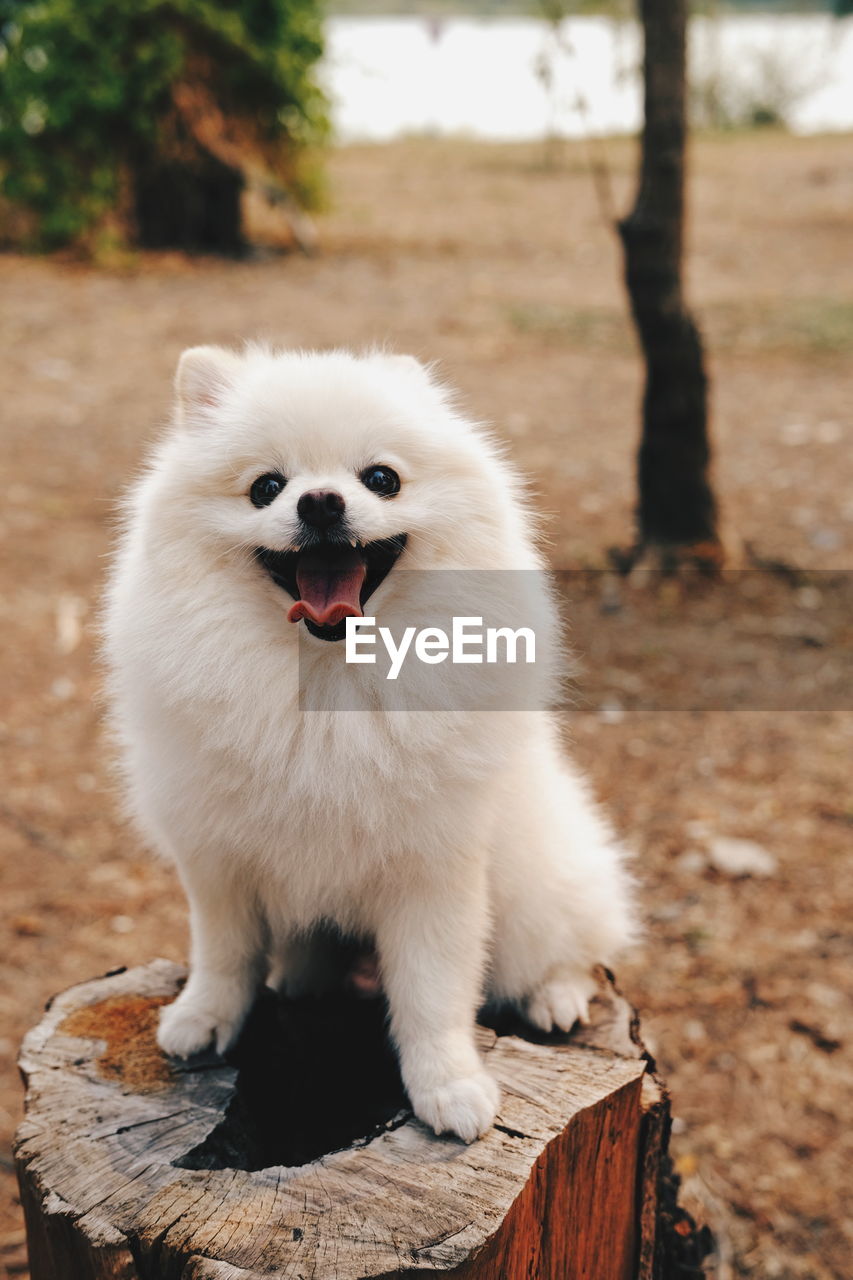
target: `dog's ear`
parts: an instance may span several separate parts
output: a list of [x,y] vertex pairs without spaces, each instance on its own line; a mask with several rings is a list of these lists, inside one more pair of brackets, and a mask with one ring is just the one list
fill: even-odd
[[428,376],[428,370],[415,356],[408,354],[388,354],[385,358],[392,366],[397,368],[402,372],[407,372],[412,375],[419,376]]
[[184,416],[192,417],[216,405],[226,390],[232,385],[240,362],[240,357],[234,352],[216,346],[197,346],[184,351],[179,361],[175,378],[175,389],[178,404]]
[[380,363],[385,367],[411,379],[426,384],[432,383],[431,368],[412,355],[382,352],[378,352],[373,356],[374,360]]

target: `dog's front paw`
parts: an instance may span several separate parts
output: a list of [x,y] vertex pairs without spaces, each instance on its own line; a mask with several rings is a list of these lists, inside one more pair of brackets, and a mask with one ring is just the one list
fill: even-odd
[[213,1010],[205,1007],[197,1000],[182,994],[176,1001],[161,1010],[157,1039],[161,1049],[168,1055],[186,1058],[213,1045],[221,1055],[237,1039],[245,1014],[244,1008],[236,1008]]
[[577,1021],[585,1025],[589,1020],[589,1001],[598,987],[592,974],[576,973],[558,975],[540,985],[529,998],[526,1007],[526,1014],[531,1024],[548,1033],[555,1029],[568,1032]]
[[434,1088],[420,1090],[411,1100],[415,1113],[422,1122],[430,1126],[437,1134],[453,1133],[469,1144],[482,1135],[493,1125],[500,1099],[500,1092],[496,1081],[483,1069],[474,1074],[451,1080]]

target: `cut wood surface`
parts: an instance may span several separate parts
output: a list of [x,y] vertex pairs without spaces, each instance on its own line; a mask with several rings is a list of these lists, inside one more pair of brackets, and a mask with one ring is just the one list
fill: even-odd
[[54,999],[41,1023],[27,1035],[20,1057],[28,1103],[15,1150],[27,1222],[32,1280],[248,1280],[280,1276],[295,1280],[357,1280],[438,1272],[466,1278],[625,1280],[653,1276],[659,1166],[665,1148],[666,1106],[636,1037],[632,1010],[607,981],[593,1003],[593,1024],[569,1037],[529,1039],[480,1028],[481,1046],[503,1092],[497,1125],[473,1145],[432,1135],[406,1108],[379,1001],[284,1002],[269,994],[256,1008],[236,1055],[227,1064],[209,1054],[183,1066],[165,1060],[154,1040],[159,1007],[174,997],[186,973],[170,962],[160,960],[74,987]]

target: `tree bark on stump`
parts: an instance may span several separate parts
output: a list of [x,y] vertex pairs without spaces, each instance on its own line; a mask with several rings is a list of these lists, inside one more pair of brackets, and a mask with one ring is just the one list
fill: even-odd
[[363,1280],[439,1273],[465,1280],[647,1280],[663,1273],[658,1191],[666,1166],[669,1102],[649,1068],[630,1007],[603,978],[591,1025],[569,1036],[529,1039],[481,1026],[481,1046],[503,1090],[498,1124],[474,1145],[434,1136],[408,1112],[393,1053],[385,1037],[382,1001],[282,1001],[268,992],[258,1001],[236,1053],[226,1063],[208,1054],[180,1066],[163,1058],[154,1039],[159,1008],[175,996],[186,973],[163,960],[77,986],[57,997],[24,1042],[20,1065],[27,1087],[26,1116],[17,1136],[16,1157],[27,1228],[32,1280]]
[[646,364],[642,435],[638,456],[638,544],[619,567],[630,569],[648,547],[664,551],[663,559],[677,562],[685,553],[705,568],[716,568],[721,560],[715,500],[708,475],[710,452],[707,416],[707,382],[700,334],[685,304],[682,287],[686,121],[686,0],[639,0],[644,36],[644,121],[639,189],[634,208],[618,225],[624,248],[627,289]]

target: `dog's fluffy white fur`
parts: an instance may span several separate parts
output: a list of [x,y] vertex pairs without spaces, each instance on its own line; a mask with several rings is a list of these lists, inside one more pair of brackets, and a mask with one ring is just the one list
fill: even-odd
[[[174,422],[128,501],[125,531],[111,577],[104,625],[109,690],[133,814],[149,842],[175,861],[190,904],[192,942],[190,980],[162,1017],[158,1039],[165,1052],[186,1056],[214,1042],[221,1051],[234,1041],[260,982],[273,978],[294,993],[319,982],[329,925],[375,943],[405,1084],[414,1110],[426,1124],[471,1141],[491,1126],[500,1097],[474,1046],[475,1013],[484,997],[512,999],[539,1028],[567,1028],[586,1017],[595,963],[610,964],[636,932],[629,880],[619,846],[559,747],[555,723],[548,710],[469,712],[453,710],[453,682],[468,675],[446,664],[447,710],[407,710],[398,703],[388,711],[372,668],[346,668],[350,705],[364,669],[364,711],[336,711],[342,649],[286,620],[292,600],[256,560],[256,547],[286,550],[299,542],[298,497],[309,490],[334,488],[345,500],[349,527],[361,543],[407,533],[406,550],[369,601],[376,620],[430,618],[429,576],[411,570],[543,569],[519,480],[487,434],[465,418],[433,376],[413,358],[387,355],[277,353],[257,346],[239,354],[215,348],[191,348],[180,361]],[[371,463],[392,466],[402,481],[392,499],[370,492],[358,477]],[[270,471],[287,476],[287,486],[270,505],[258,509],[248,497],[253,480]],[[472,577],[463,575],[462,614],[494,614],[494,600],[470,599]],[[328,710],[299,710],[298,646],[303,676]],[[544,595],[545,622],[558,635],[557,610]]]

